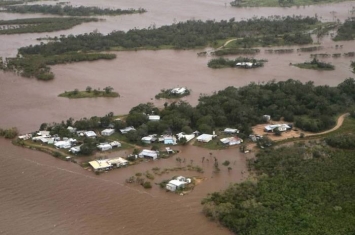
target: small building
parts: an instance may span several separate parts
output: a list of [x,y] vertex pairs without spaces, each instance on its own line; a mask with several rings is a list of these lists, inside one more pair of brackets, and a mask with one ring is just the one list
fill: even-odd
[[150,144],[156,141],[157,141],[157,137],[156,136],[158,135],[154,134],[152,135],[146,136],[141,139],[142,142],[146,144]]
[[222,143],[230,146],[240,144],[244,141],[243,140],[237,137],[226,137],[228,138],[223,138],[219,140],[222,142]]
[[175,94],[181,95],[185,93],[187,90],[185,87],[176,87],[178,88],[173,88],[170,92],[170,93]]
[[276,124],[274,125],[268,125],[264,127],[264,131],[267,132],[274,132],[274,131],[277,127],[279,131],[282,132],[286,131],[292,128],[289,125],[285,124]]
[[197,137],[197,141],[207,143],[213,139],[214,135],[208,134],[203,134]]
[[238,67],[241,67],[250,68],[254,65],[253,64],[252,62],[239,62],[235,65]]
[[110,144],[113,148],[116,147],[117,148],[122,146],[120,142],[116,141],[112,141]]
[[71,148],[71,143],[68,141],[58,141],[54,143],[54,146],[57,148],[61,148],[66,149]]
[[90,161],[89,163],[94,170],[94,171],[98,171],[109,170],[113,167],[112,166],[108,161],[108,159],[103,159],[105,160],[98,160]]
[[195,135],[193,134],[186,134],[182,132],[180,133],[178,133],[177,136],[178,140],[182,139],[180,138],[186,138],[186,142],[188,142],[192,140],[194,137],[195,139]]
[[102,151],[107,151],[112,149],[112,146],[110,144],[106,143],[99,143],[101,144],[97,145],[97,148]]
[[123,129],[120,129],[120,132],[123,134],[125,134],[131,131],[135,131],[136,129],[132,126],[128,127],[127,127]]
[[176,145],[176,138],[173,136],[164,136],[164,141],[163,139],[165,145],[166,144]]
[[190,183],[191,183],[191,179],[183,177],[184,176],[179,176],[174,179],[168,182],[167,186],[166,184],[166,189],[173,192],[179,189],[185,188],[186,185]]
[[269,115],[263,115],[263,119],[267,122],[271,120],[271,116]]
[[27,134],[23,135],[17,137],[22,140],[27,140],[31,138],[32,138],[32,134]]
[[173,154],[174,152],[174,150],[169,147],[167,147],[165,148],[168,154]]
[[78,154],[80,151],[81,146],[75,146],[71,148],[70,147],[69,152],[70,152],[74,154]]
[[129,162],[126,160],[120,157],[116,158],[108,159],[108,164],[109,162],[112,166],[113,167],[120,167],[128,165]]
[[96,138],[97,135],[96,134],[94,131],[87,131],[83,134],[87,137],[90,138]]
[[141,154],[140,152],[138,156],[141,158],[150,158],[154,160],[156,160],[158,157],[158,151],[149,150],[143,149],[145,150],[142,150]]
[[101,135],[104,136],[108,136],[112,135],[115,131],[114,129],[106,129],[102,131],[101,130]]
[[50,137],[50,132],[48,131],[40,131],[36,134],[39,136],[44,137]]
[[239,130],[238,129],[226,128],[224,129],[224,133],[229,134],[235,134],[239,133]]
[[148,115],[149,122],[150,121],[159,121],[160,120],[160,116],[158,115]]

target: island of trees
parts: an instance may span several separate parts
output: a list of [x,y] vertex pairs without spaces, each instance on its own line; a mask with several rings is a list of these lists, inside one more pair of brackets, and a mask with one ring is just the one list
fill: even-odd
[[79,18],[69,17],[67,18],[30,18],[26,19],[4,20],[0,20],[0,34],[12,34],[33,33],[50,32],[69,29],[75,26],[83,23],[92,22],[96,22],[99,20],[95,18]]
[[62,6],[60,3],[55,5],[35,5],[5,6],[5,11],[13,13],[35,13],[52,14],[57,15],[80,16],[103,15],[121,15],[126,14],[143,13],[147,11],[143,8],[135,9],[128,9],[124,10],[120,9],[103,8],[95,7],[88,7],[82,6],[78,7],[68,6],[70,5]]
[[111,86],[104,87],[102,91],[100,88],[96,89],[92,89],[92,87],[88,86],[87,87],[85,91],[80,91],[77,89],[76,89],[72,91],[65,91],[65,92],[58,95],[60,97],[64,97],[72,99],[81,98],[88,98],[107,97],[113,97],[111,98],[119,97],[119,95],[116,91],[115,93],[114,90]]
[[226,58],[220,57],[222,58],[213,59],[208,62],[208,67],[211,68],[217,69],[218,68],[225,68],[232,67],[230,68],[236,67],[250,69],[248,68],[253,68],[262,67],[267,60],[259,60],[252,58],[247,58],[239,57],[234,60],[224,59]]
[[[117,31],[111,33],[107,35],[103,35],[95,32],[88,34],[74,36],[70,35],[66,37],[64,36],[46,44],[24,47],[20,48],[18,52],[19,56],[11,59],[12,65],[3,67],[10,70],[18,71],[25,76],[37,76],[43,69],[50,72],[46,62],[47,58],[60,57],[64,56],[70,60],[74,61],[76,59],[70,57],[92,58],[86,54],[93,51],[114,50],[121,50],[144,49],[175,48],[175,49],[204,47],[204,46],[218,44],[217,40],[225,40],[231,37],[245,37],[248,31],[248,37],[254,36],[256,37],[264,35],[288,35],[293,38],[292,35],[304,32],[320,24],[320,23],[315,17],[281,17],[255,18],[238,22],[234,20],[216,22],[211,20],[205,22],[192,20],[158,28],[152,27],[145,29],[134,29],[127,32]],[[52,58],[51,62],[55,62]]]
[[46,0],[0,0],[0,7],[8,6],[12,5],[16,5],[28,3],[31,2],[44,1]]
[[162,89],[161,92],[156,95],[155,98],[158,99],[164,98],[165,99],[174,99],[179,98],[190,95],[191,91],[189,89],[185,88],[176,88],[172,89]]
[[292,64],[295,66],[304,69],[324,70],[334,70],[335,68],[335,66],[329,63],[322,62],[317,59],[318,58],[312,58],[314,59],[310,62],[307,62],[295,64]]

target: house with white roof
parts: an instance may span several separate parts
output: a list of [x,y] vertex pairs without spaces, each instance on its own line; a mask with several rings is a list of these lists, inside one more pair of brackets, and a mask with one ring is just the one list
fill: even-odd
[[160,120],[160,116],[158,115],[148,115],[149,122],[150,121],[159,121]]
[[215,135],[207,134],[203,134],[197,137],[197,141],[207,143],[213,139],[214,136],[215,138]]
[[120,129],[120,132],[123,134],[125,134],[131,131],[135,131],[136,129],[132,126],[130,126],[123,129]]
[[54,144],[55,147],[57,148],[61,148],[66,149],[71,148],[71,144],[70,141],[56,141]]
[[186,138],[186,142],[188,142],[192,140],[194,137],[195,139],[195,135],[193,134],[186,134],[182,132],[180,133],[178,133],[177,136],[178,140],[182,139],[180,138]]
[[108,136],[112,135],[115,131],[114,129],[106,129],[102,131],[101,130],[101,135],[104,136]]
[[107,162],[109,163],[114,167],[119,167],[128,165],[129,162],[121,157],[116,158],[108,159]]
[[237,65],[235,66],[240,67],[245,67],[250,68],[254,65],[253,64],[252,62],[239,62],[235,64]]
[[227,134],[235,134],[239,133],[239,130],[237,129],[229,128],[225,128],[223,132]]
[[74,154],[78,154],[80,151],[81,146],[75,146],[71,148],[70,147],[69,152],[70,152]]
[[103,159],[105,160],[98,160],[90,161],[89,163],[94,170],[94,171],[98,171],[109,170],[113,167],[112,166],[108,161],[108,159]]
[[279,131],[282,132],[286,131],[292,128],[288,125],[286,124],[275,124],[273,125],[268,125],[264,127],[264,131],[267,132],[274,132],[274,131],[277,127]]
[[184,188],[187,184],[191,183],[191,179],[183,177],[184,176],[179,176],[174,179],[169,181],[167,185],[166,184],[166,189],[173,192],[179,189],[180,189]]
[[143,149],[145,150],[142,150],[141,154],[140,152],[138,156],[141,158],[150,158],[154,160],[156,160],[158,157],[159,152],[157,151],[149,150]]
[[94,131],[88,131],[84,132],[84,135],[89,138],[96,138],[97,135],[96,134]]
[[240,144],[244,141],[243,140],[237,137],[226,137],[228,138],[223,138],[219,140],[222,142],[222,143],[230,146]]
[[169,136],[164,136],[163,138],[165,139],[163,140],[165,145],[166,144],[176,145],[176,138],[173,136],[167,135]]
[[150,144],[156,141],[157,141],[157,135],[155,134],[151,135],[149,135],[142,138],[141,141],[146,144]]
[[188,90],[184,87],[176,87],[178,88],[174,88],[169,92],[173,94],[178,94],[179,95],[183,94]]
[[108,143],[99,143],[101,144],[97,145],[97,148],[102,151],[107,151],[112,149],[112,145],[111,145]]
[[122,146],[120,142],[116,141],[113,141],[109,143],[113,148],[116,147],[121,147]]

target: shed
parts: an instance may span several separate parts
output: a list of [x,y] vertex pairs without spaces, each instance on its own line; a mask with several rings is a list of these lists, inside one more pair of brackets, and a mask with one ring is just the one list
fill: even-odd
[[173,136],[164,136],[164,144],[169,144],[176,145],[176,138]]
[[71,148],[70,148],[69,152],[72,152],[70,153],[76,154],[80,152],[80,150],[81,146],[75,146]]
[[70,133],[75,133],[76,132],[76,128],[74,128],[70,126],[68,126],[67,129]]
[[207,134],[203,134],[197,137],[197,141],[206,143],[212,140],[214,136],[215,135]]
[[170,93],[175,94],[183,94],[188,90],[184,87],[176,87],[178,88],[173,88],[170,92]]
[[194,138],[195,138],[195,135],[193,134],[186,134],[182,132],[180,133],[178,133],[177,136],[179,140],[184,137],[186,138],[186,142],[188,142]]
[[142,158],[152,158],[153,160],[157,159],[158,155],[158,152],[156,151],[143,149],[141,153],[139,153],[139,157]]
[[116,141],[114,141],[109,144],[113,147],[121,147],[122,146],[120,142]]
[[108,159],[108,163],[110,163],[113,167],[117,167],[126,166],[128,163],[128,161],[120,157],[116,158]]
[[104,136],[108,136],[112,135],[115,131],[114,129],[106,129],[102,131],[101,130],[101,135]]
[[149,122],[150,121],[159,121],[160,120],[160,116],[158,115],[148,115]]
[[231,146],[232,145],[240,144],[244,141],[243,140],[237,137],[226,137],[228,138],[223,138],[219,140],[224,144],[229,145]]
[[120,132],[123,134],[125,134],[131,131],[137,130],[132,126],[130,126],[123,129],[120,129]]
[[143,137],[141,140],[143,143],[150,144],[156,141],[157,139],[156,135],[154,134],[155,135],[151,135]]
[[239,133],[239,130],[238,129],[226,128],[224,129],[224,133],[230,134],[234,134]]

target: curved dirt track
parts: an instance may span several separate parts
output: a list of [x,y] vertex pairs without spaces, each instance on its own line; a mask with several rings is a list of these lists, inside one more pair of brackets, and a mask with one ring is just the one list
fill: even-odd
[[323,132],[317,133],[307,134],[307,136],[311,136],[320,135],[326,134],[334,131],[340,128],[343,123],[343,122],[345,118],[345,117],[349,116],[349,113],[344,113],[346,114],[342,114],[337,120],[337,123],[333,128]]

